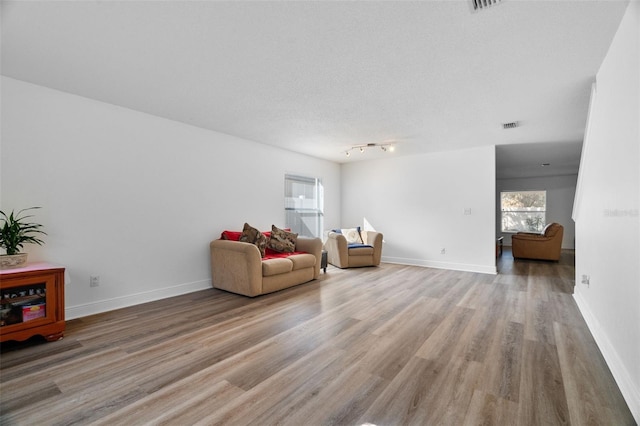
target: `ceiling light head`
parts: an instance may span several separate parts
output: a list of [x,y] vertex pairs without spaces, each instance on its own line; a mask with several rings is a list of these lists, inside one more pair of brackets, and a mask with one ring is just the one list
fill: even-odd
[[552,165],[549,163],[543,163],[542,162],[541,167],[546,167]]
[[369,143],[365,144],[361,144],[352,146],[345,151],[345,156],[350,156],[350,151],[358,149],[360,153],[364,153],[366,149],[371,148],[380,148],[384,152],[393,152],[395,149],[395,145],[388,143]]
[[512,121],[514,122],[502,123],[503,130],[504,129],[510,129],[514,128],[519,127],[519,122],[517,121]]
[[470,0],[470,4],[472,12],[475,12],[480,11],[484,9],[485,10],[490,7],[496,5],[501,0]]

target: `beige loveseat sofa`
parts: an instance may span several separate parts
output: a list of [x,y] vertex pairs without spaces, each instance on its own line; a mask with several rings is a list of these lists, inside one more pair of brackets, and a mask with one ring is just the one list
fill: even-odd
[[327,253],[328,263],[340,268],[346,268],[370,266],[379,266],[381,259],[382,248],[383,242],[383,234],[379,232],[369,231],[360,231],[363,244],[350,245],[345,237],[341,232],[330,231],[324,246]]
[[307,282],[317,278],[320,273],[322,250],[322,241],[318,238],[297,237],[295,253],[284,257],[263,259],[258,248],[255,244],[220,239],[212,241],[210,245],[212,280],[213,287],[235,293],[251,297],[273,292]]

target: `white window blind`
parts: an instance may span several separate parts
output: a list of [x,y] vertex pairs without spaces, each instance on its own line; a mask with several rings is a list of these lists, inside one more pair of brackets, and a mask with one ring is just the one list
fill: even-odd
[[502,224],[501,228],[502,232],[516,232],[520,231],[531,232],[541,232],[544,228],[546,224],[546,191],[505,191],[501,193],[501,218]]
[[285,225],[298,235],[313,237],[321,237],[323,228],[323,187],[320,179],[317,178],[286,174],[285,177]]

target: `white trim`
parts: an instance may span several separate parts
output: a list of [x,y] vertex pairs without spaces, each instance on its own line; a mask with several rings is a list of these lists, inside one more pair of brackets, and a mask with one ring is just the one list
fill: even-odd
[[212,288],[211,280],[204,280],[194,282],[181,284],[174,286],[123,296],[65,308],[65,319],[68,320],[96,314],[145,303],[185,294],[201,290]]
[[640,425],[640,389],[636,388],[631,378],[630,372],[625,368],[624,364],[620,359],[614,347],[609,340],[606,334],[600,326],[596,318],[591,312],[587,304],[579,293],[574,293],[574,299],[607,364],[636,422]]
[[585,174],[585,161],[588,144],[590,137],[591,122],[593,118],[593,113],[597,91],[597,81],[594,81],[592,84],[586,125],[582,148],[575,194],[573,208],[571,217],[576,223],[579,213],[583,189],[584,186],[582,182]]
[[382,256],[381,261],[387,263],[434,268],[470,272],[490,274],[497,275],[497,270],[496,266],[491,266],[445,262],[420,259],[403,258],[393,257],[386,257]]

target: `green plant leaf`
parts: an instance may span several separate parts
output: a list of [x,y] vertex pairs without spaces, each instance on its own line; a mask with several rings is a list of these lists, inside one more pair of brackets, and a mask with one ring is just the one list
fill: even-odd
[[45,242],[36,236],[38,235],[48,235],[40,229],[43,225],[25,221],[35,216],[31,215],[21,215],[25,212],[31,210],[38,209],[41,207],[32,207],[20,210],[17,214],[12,210],[8,216],[4,211],[0,211],[0,247],[5,249],[8,255],[16,254],[23,248],[24,244],[33,244],[41,245]]

